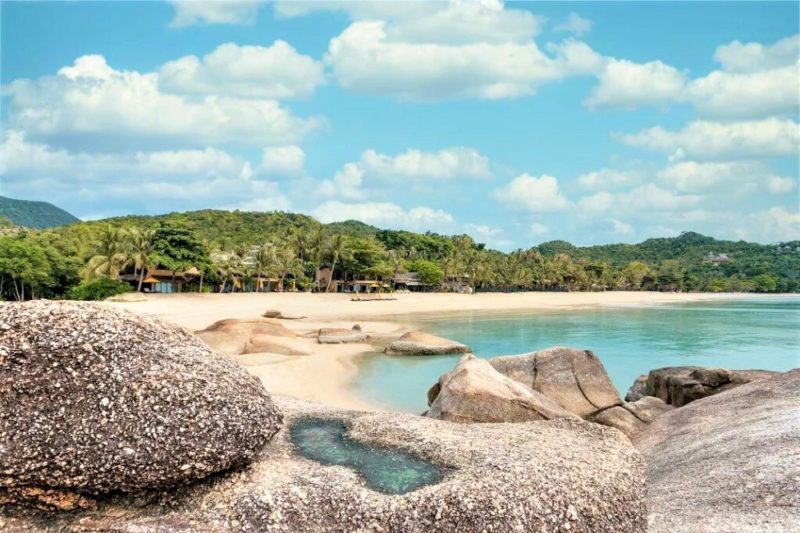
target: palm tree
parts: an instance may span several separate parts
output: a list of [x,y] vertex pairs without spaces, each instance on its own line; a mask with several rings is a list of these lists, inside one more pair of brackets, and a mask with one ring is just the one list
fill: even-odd
[[262,275],[272,268],[276,260],[276,254],[274,246],[270,243],[266,243],[258,248],[253,255],[252,259],[254,264],[253,266],[256,274],[256,291],[257,293],[261,284]]
[[402,258],[399,253],[395,250],[389,250],[386,254],[389,264],[393,271],[393,276],[392,278],[393,286],[395,285],[394,280],[401,272],[405,271],[405,267],[404,262]]
[[90,277],[100,276],[104,275],[113,280],[117,280],[121,269],[128,263],[129,259],[126,232],[121,229],[115,228],[109,224],[102,232],[100,239],[95,248],[94,254],[89,260],[85,268],[85,273]]
[[132,228],[129,233],[129,237],[131,257],[134,263],[135,267],[139,272],[137,292],[141,292],[143,281],[145,276],[145,272],[149,273],[150,263],[150,255],[152,252],[155,231],[151,229],[140,230],[136,228]]
[[233,287],[235,290],[235,283],[241,272],[240,270],[241,264],[237,255],[232,253],[227,253],[216,262],[216,266],[218,275],[221,280],[220,294],[223,293],[229,279],[233,283]]
[[284,281],[287,275],[291,274],[297,277],[302,270],[302,262],[297,258],[293,249],[288,247],[283,249],[280,253],[276,255],[273,264],[274,270],[279,280],[279,289],[282,293],[284,289]]
[[329,292],[334,276],[337,262],[348,259],[352,254],[347,241],[344,235],[338,234],[333,237],[329,245],[328,252],[332,262],[331,273],[325,292]]
[[306,233],[302,230],[298,230],[290,236],[290,243],[300,260],[304,262],[308,258],[309,254],[313,251],[313,247]]

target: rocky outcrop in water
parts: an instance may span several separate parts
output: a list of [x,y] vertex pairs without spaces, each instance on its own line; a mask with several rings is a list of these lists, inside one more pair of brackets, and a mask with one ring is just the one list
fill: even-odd
[[392,355],[439,355],[465,353],[471,352],[470,347],[452,340],[416,331],[412,331],[405,334],[398,339],[390,343],[385,349],[385,353]]
[[88,493],[138,490],[190,482],[250,461],[280,428],[282,417],[259,381],[232,360],[214,352],[187,331],[149,316],[137,315],[99,304],[75,302],[40,301],[0,304],[0,489],[6,501],[36,493],[63,503],[70,496],[58,493],[56,488]]
[[433,398],[426,416],[456,422],[518,422],[576,417],[545,396],[497,372],[487,360],[475,358],[471,353],[461,358],[454,370],[441,376],[439,381],[430,394]]
[[[358,413],[285,398],[275,398],[287,422],[248,468],[177,490],[98,499],[95,510],[66,513],[21,512],[18,508],[2,507],[0,517],[12,531],[32,526],[62,531],[72,528],[127,532],[160,531],[331,532],[335,531],[396,532],[506,531],[641,532],[645,527],[644,462],[630,442],[615,430],[574,419],[515,424],[453,424],[413,415],[394,413]],[[347,467],[324,465],[297,455],[291,444],[288,431],[293,422],[311,417],[345,422],[349,438],[365,444],[401,449],[445,469],[442,481],[405,494],[387,495],[370,489],[361,475]]]
[[660,398],[665,402],[676,407],[680,407],[698,399],[717,394],[755,380],[764,379],[776,374],[776,372],[761,370],[729,370],[718,368],[708,368],[692,366],[682,366],[680,367],[668,367],[651,370],[647,376],[640,376],[628,392],[626,399],[631,399],[643,396],[654,396]]
[[771,531],[796,531],[800,520],[800,368],[743,385],[716,395],[698,400],[658,417],[651,425],[635,437],[634,442],[646,457],[648,466],[649,531],[656,533],[682,531]]
[[513,388],[481,364],[470,362],[467,368],[461,368],[464,358],[453,372],[444,375],[428,392],[429,416],[461,421],[482,422],[515,421],[548,418],[546,412],[562,417],[565,412],[596,423],[618,428],[630,437],[652,421],[655,416],[671,408],[657,399],[643,399],[633,403],[622,402],[599,359],[590,351],[561,347],[554,347],[542,351],[519,355],[492,358],[485,362],[503,376],[522,386]]
[[286,355],[309,355],[314,352],[293,332],[275,320],[265,319],[226,319],[215,323],[207,328],[196,332],[197,336],[215,350],[228,355],[235,355],[259,353],[272,353]]

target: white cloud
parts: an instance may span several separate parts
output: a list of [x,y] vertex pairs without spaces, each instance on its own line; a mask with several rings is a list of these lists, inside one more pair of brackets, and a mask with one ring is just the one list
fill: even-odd
[[606,220],[611,223],[613,228],[613,232],[620,235],[629,235],[634,233],[634,229],[631,225],[614,218],[610,218]]
[[693,161],[685,161],[668,166],[659,173],[659,177],[682,192],[698,192],[718,190],[734,190],[740,193],[745,192],[752,192],[760,186],[775,194],[791,191],[794,185],[794,179],[775,176],[765,163],[758,161],[742,161],[708,162],[700,163]]
[[384,202],[346,203],[337,201],[328,201],[315,208],[311,214],[322,222],[327,223],[354,219],[383,228],[392,229],[404,229],[416,231],[445,231],[452,226],[454,221],[452,215],[442,210],[421,206],[406,210],[394,203]]
[[769,176],[766,183],[768,191],[773,194],[783,194],[791,192],[797,187],[798,178],[794,178],[775,176]]
[[778,114],[789,114],[797,117],[800,95],[800,72],[795,64],[787,67],[744,73],[732,73],[721,71],[714,71],[704,77],[694,80],[687,88],[687,96],[701,116],[719,118],[754,118]]
[[553,31],[560,32],[569,32],[579,36],[590,31],[593,26],[593,22],[589,19],[585,18],[574,12],[571,12],[565,21],[555,26]]
[[638,183],[641,179],[640,173],[631,171],[621,171],[605,168],[603,169],[586,173],[579,176],[577,180],[582,187],[596,189],[606,189],[632,185]]
[[503,237],[504,231],[500,228],[496,228],[491,226],[480,224],[469,223],[464,226],[467,233],[471,235],[476,241],[484,243],[491,247],[498,248],[507,248],[514,243],[510,240]]
[[271,147],[263,149],[259,171],[267,176],[292,177],[304,174],[305,157],[305,153],[299,146],[293,145]]
[[653,184],[646,184],[625,192],[613,193],[602,191],[589,196],[582,197],[578,203],[579,210],[588,215],[628,213],[637,213],[668,212],[688,208],[698,203],[702,198],[697,195],[681,195]]
[[324,180],[320,183],[319,192],[324,196],[332,197],[339,196],[349,199],[362,199],[365,195],[363,188],[364,170],[355,163],[346,163],[342,169],[334,175],[333,179],[329,180]]
[[762,44],[753,42],[744,44],[739,41],[735,41],[717,48],[714,55],[714,59],[721,64],[724,70],[731,72],[746,73],[773,69],[796,64],[800,55],[800,35],[796,35],[779,40],[769,47]]
[[199,98],[191,98],[160,92],[158,74],[113,70],[101,56],[84,56],[76,60],[74,65],[60,70],[58,75],[35,80],[19,79],[7,85],[2,92],[9,98],[8,113],[8,127],[26,132],[26,137],[83,150],[182,147],[192,147],[231,143],[250,145],[265,145],[295,142],[324,123],[320,118],[299,118],[272,99],[246,99],[212,95]]
[[176,13],[170,25],[177,28],[195,25],[228,24],[248,25],[255,23],[261,2],[257,0],[172,0],[170,1]]
[[668,131],[658,126],[635,134],[615,135],[619,140],[627,145],[670,153],[676,153],[681,158],[700,160],[721,160],[752,159],[766,157],[788,156],[797,154],[800,141],[800,127],[794,121],[774,118],[764,120],[724,123],[701,121],[690,122],[682,131]]
[[513,179],[507,186],[494,191],[494,196],[498,201],[511,206],[522,208],[531,212],[546,212],[563,210],[569,206],[569,201],[559,192],[558,181],[555,177],[546,175],[539,177],[533,177],[527,174],[523,174]]
[[393,2],[311,1],[282,1],[275,4],[275,12],[280,17],[290,17],[303,16],[315,11],[341,11],[347,13],[352,21],[385,21],[388,37],[396,41],[456,44],[479,42],[495,43],[502,42],[520,42],[529,40],[539,32],[540,20],[527,10],[506,9],[502,2],[496,0],[447,2],[437,1]]
[[445,180],[453,179],[484,178],[492,177],[488,158],[473,149],[462,147],[452,147],[434,152],[425,152],[415,149],[410,149],[394,156],[379,153],[374,150],[367,150],[362,154],[359,164],[370,176],[386,178],[428,179]]
[[529,228],[532,235],[536,236],[540,236],[549,233],[549,227],[543,224],[539,223],[532,223]]
[[3,190],[9,194],[19,191],[25,197],[33,190],[47,191],[49,199],[65,207],[71,206],[77,201],[77,210],[84,210],[96,205],[104,207],[122,200],[128,208],[138,204],[150,212],[156,208],[172,209],[178,200],[183,209],[236,206],[243,202],[269,202],[284,209],[290,205],[274,183],[254,178],[254,173],[248,161],[214,148],[144,152],[139,151],[120,154],[73,152],[27,141],[21,131],[7,131],[0,146],[0,172],[3,176]]
[[772,243],[793,240],[800,240],[800,214],[797,210],[789,211],[782,207],[774,207],[767,210],[750,214],[736,226],[735,232],[739,238],[747,240]]
[[585,103],[591,108],[607,108],[630,109],[645,105],[662,104],[679,98],[684,88],[685,78],[683,74],[673,67],[665,64],[660,61],[653,61],[642,64],[620,59],[609,59],[604,69],[598,76],[600,83],[594,89]]
[[279,99],[310,96],[324,80],[323,65],[310,57],[299,53],[285,41],[277,40],[270,47],[254,46],[240,46],[234,43],[224,43],[201,59],[194,55],[189,55],[163,65],[159,72],[159,87],[166,92],[197,94],[218,94],[249,98]]

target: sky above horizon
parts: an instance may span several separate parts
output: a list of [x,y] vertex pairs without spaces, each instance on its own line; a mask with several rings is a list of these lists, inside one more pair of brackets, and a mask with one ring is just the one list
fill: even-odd
[[1,85],[0,196],[51,202],[84,219],[212,208],[307,213],[324,222],[355,219],[384,228],[469,235],[493,248],[512,250],[559,238],[578,244],[631,242],[695,231],[721,238],[771,242],[800,239],[798,102],[800,89],[798,2],[588,2],[289,2],[4,2],[0,3],[0,81]]

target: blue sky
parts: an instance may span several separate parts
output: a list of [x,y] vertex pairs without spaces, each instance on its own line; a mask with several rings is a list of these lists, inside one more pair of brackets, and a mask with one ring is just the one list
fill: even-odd
[[0,147],[0,195],[50,201],[83,218],[207,208],[300,211],[327,222],[355,218],[381,227],[468,234],[492,247],[508,250],[558,238],[578,243],[631,242],[693,230],[720,237],[771,242],[800,238],[798,183],[799,12],[797,2],[502,3],[482,2],[1,2],[2,143]]

